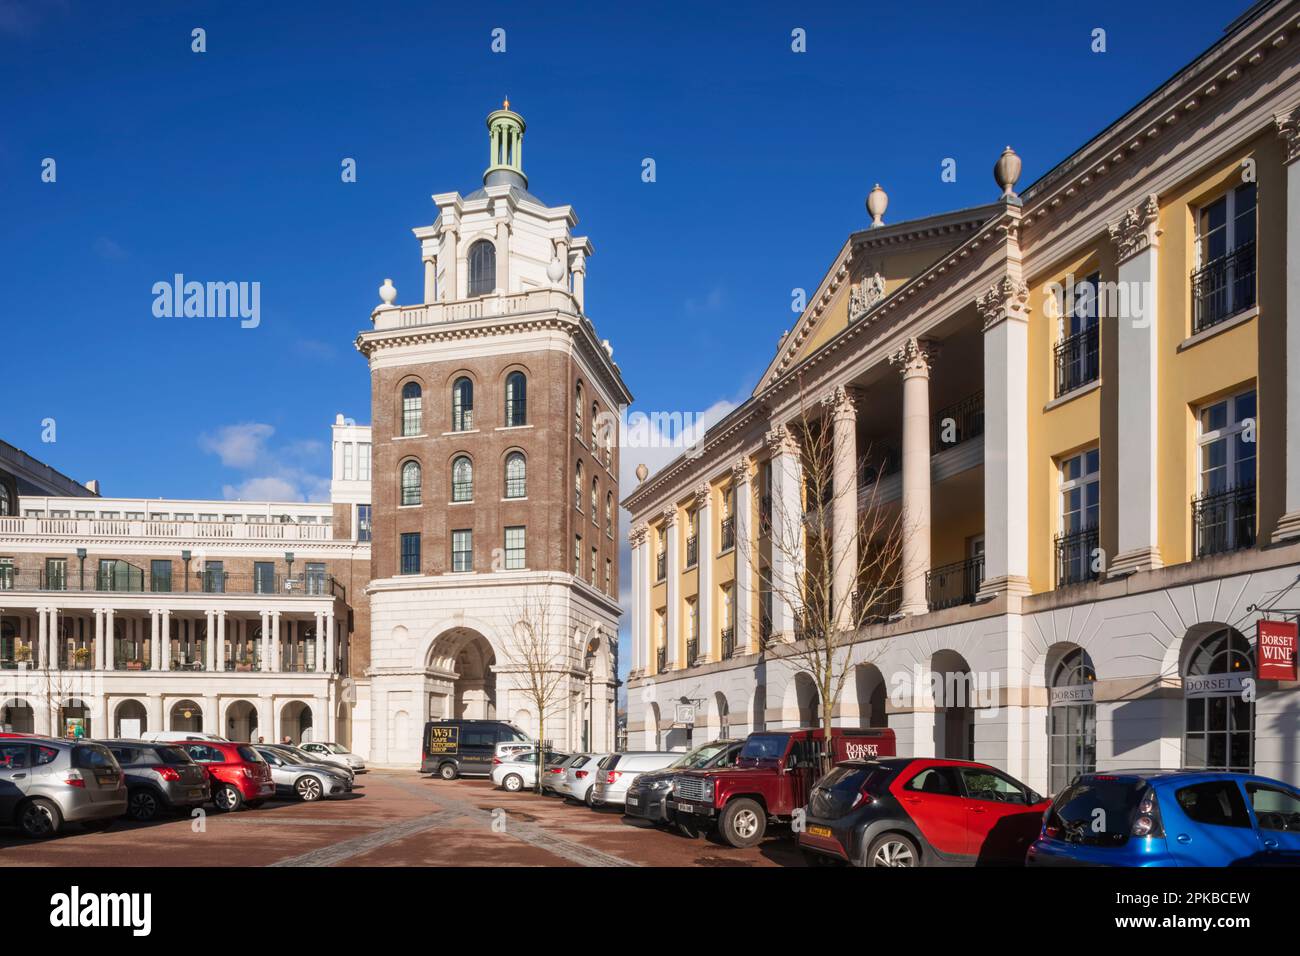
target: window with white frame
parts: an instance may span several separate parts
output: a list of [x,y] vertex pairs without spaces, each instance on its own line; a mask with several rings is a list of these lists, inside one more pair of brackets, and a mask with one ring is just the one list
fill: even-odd
[[452,531],[452,572],[468,572],[473,570],[472,547],[472,531],[468,529],[462,529]]
[[371,480],[372,445],[368,442],[358,443],[358,480],[365,481]]
[[1198,332],[1254,306],[1256,299],[1256,183],[1241,184],[1200,209],[1197,216],[1196,267],[1192,277],[1193,333]]
[[343,480],[354,480],[355,474],[355,464],[354,462],[355,450],[353,443],[343,443]]
[[1198,410],[1198,494],[1193,503],[1194,546],[1197,557],[1254,546],[1255,540],[1256,496],[1256,391],[1252,389],[1205,405]]
[[1059,463],[1059,511],[1060,531],[1056,540],[1056,570],[1058,587],[1081,582],[1095,578],[1092,556],[1098,545],[1098,531],[1100,494],[1099,449],[1091,448],[1062,459]]
[[510,570],[524,569],[526,565],[526,530],[524,526],[505,527],[505,569]]

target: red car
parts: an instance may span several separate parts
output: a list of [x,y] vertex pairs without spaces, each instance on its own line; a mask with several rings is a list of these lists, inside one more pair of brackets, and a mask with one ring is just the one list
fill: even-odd
[[205,768],[210,782],[212,802],[220,812],[233,812],[245,805],[255,809],[275,794],[275,789],[270,767],[250,744],[206,740],[202,741],[183,741],[178,744],[199,764]]
[[1023,865],[1028,847],[1037,836],[1049,801],[1010,776],[986,764],[960,760],[925,758],[895,758],[840,763],[818,781],[812,789],[799,843],[809,863],[837,860],[863,866]]

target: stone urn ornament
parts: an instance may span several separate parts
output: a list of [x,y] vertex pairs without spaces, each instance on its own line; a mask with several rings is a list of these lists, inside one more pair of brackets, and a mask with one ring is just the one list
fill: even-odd
[[397,291],[390,277],[386,278],[378,291],[382,304],[382,308],[390,308],[394,307],[394,303],[397,295]]
[[1003,189],[1002,199],[1017,199],[1014,187],[1021,173],[1022,165],[1021,160],[1008,144],[995,165],[994,170],[995,182]]

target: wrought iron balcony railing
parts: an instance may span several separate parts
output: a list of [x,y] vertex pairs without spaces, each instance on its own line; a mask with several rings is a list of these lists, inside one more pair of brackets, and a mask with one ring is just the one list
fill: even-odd
[[942,409],[934,415],[933,423],[932,452],[936,453],[955,446],[984,433],[984,396],[982,390]]
[[1055,367],[1055,395],[1059,397],[1099,378],[1099,326],[1092,325],[1064,338],[1054,347]]
[[926,576],[927,599],[931,610],[937,610],[974,602],[984,575],[984,558],[982,554],[971,558],[932,569]]
[[1094,568],[1094,555],[1099,545],[1098,530],[1095,526],[1057,535],[1055,541],[1056,579],[1058,588],[1096,579],[1099,575]]
[[1212,261],[1191,274],[1191,290],[1193,305],[1192,331],[1196,334],[1254,306],[1256,301],[1256,242],[1251,240],[1238,246],[1231,252]]
[[721,638],[722,656],[725,660],[735,655],[735,631],[734,627],[728,627],[721,630]]
[[666,553],[661,551],[656,554],[656,581],[663,581],[666,577]]
[[725,552],[734,548],[735,544],[735,531],[734,516],[728,516],[721,521],[721,543],[720,552]]
[[1254,482],[1248,482],[1217,492],[1200,495],[1192,500],[1192,517],[1195,536],[1195,556],[1199,557],[1253,547],[1256,540],[1256,488]]
[[686,661],[688,666],[694,666],[698,655],[699,643],[697,638],[690,638],[686,644]]
[[693,535],[686,539],[686,568],[694,567],[698,561],[698,544],[697,537]]

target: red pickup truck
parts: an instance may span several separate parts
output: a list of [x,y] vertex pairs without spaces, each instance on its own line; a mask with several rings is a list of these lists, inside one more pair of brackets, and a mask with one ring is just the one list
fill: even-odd
[[[685,830],[717,828],[724,840],[734,847],[751,847],[762,840],[769,821],[788,823],[796,811],[806,806],[814,782],[820,776],[824,739],[823,728],[759,731],[748,736],[733,768],[687,771],[674,775],[672,793],[668,806],[676,822]],[[832,728],[831,745],[834,762],[889,756],[896,754],[894,731],[888,728]]]

